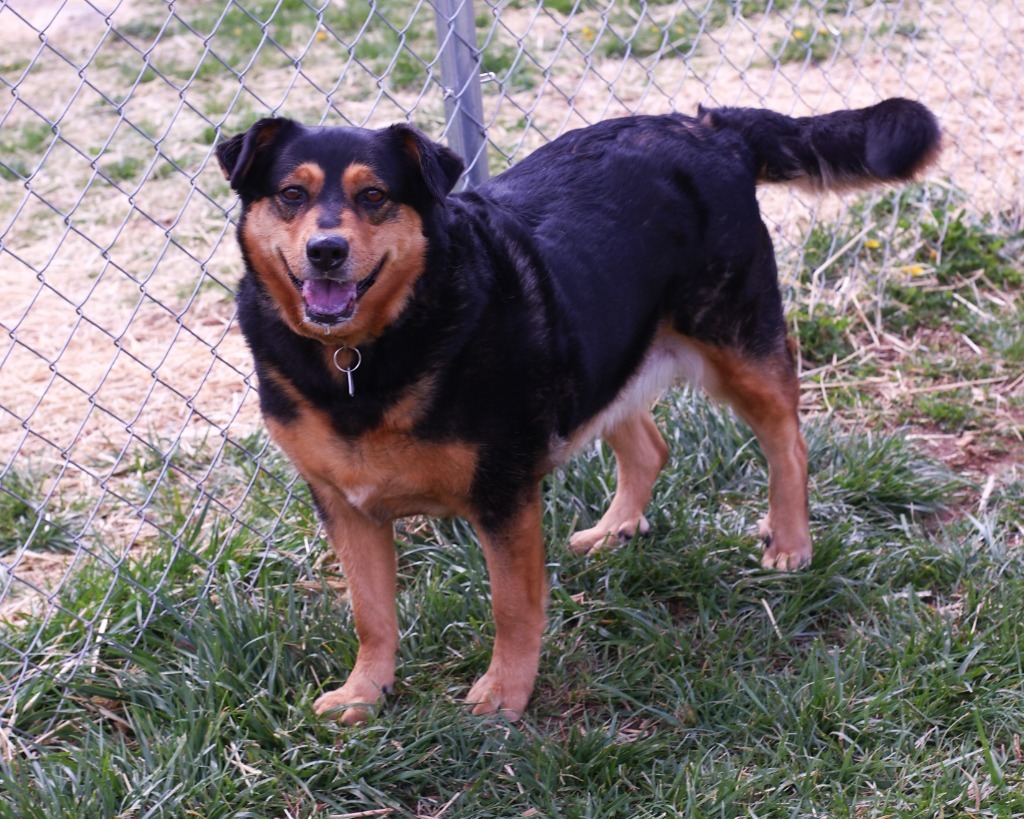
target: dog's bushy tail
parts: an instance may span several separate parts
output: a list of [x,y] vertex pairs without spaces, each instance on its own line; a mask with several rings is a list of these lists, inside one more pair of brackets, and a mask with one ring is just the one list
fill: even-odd
[[921,104],[907,99],[892,98],[867,108],[837,112],[818,116],[794,118],[764,110],[741,108],[700,109],[699,115],[703,125],[718,130],[731,130],[741,135],[751,148],[757,164],[757,180],[764,182],[792,182],[820,190],[842,190],[889,182],[902,182],[914,178],[937,158],[941,147],[940,128],[933,114]]

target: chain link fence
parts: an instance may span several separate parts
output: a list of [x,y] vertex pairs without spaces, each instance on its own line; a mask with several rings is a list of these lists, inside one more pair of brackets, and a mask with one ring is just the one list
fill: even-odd
[[[822,0],[679,0],[672,2],[480,0],[227,0],[11,0],[0,4],[0,551],[0,752],[5,753],[30,686],[43,679],[60,686],[95,663],[101,645],[126,643],[168,605],[186,610],[215,584],[226,545],[244,539],[259,564],[279,559],[285,535],[305,534],[304,546],[286,556],[298,564],[319,554],[317,528],[304,489],[261,431],[250,361],[234,323],[233,289],[242,269],[232,233],[237,206],[212,157],[215,144],[263,115],[286,115],[308,122],[374,127],[406,119],[459,150],[468,160],[466,184],[476,185],[567,130],[613,116],[696,109],[698,104],[766,106],[790,115],[822,112],[901,95],[924,101],[941,117],[947,142],[939,172],[899,223],[913,232],[932,203],[953,202],[972,213],[1021,218],[1024,142],[1024,16],[1015,0],[985,2]],[[883,223],[855,201],[764,191],[764,213],[777,238],[785,286],[792,287],[804,265],[832,259],[858,243],[881,241],[883,267],[900,261],[887,240],[898,218]],[[808,240],[815,232],[832,238],[809,259]],[[182,565],[199,580],[181,596]]]

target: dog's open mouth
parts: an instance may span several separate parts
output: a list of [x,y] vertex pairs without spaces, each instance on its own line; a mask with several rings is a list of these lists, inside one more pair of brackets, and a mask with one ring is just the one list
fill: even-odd
[[318,324],[329,326],[350,320],[354,314],[359,300],[375,282],[386,261],[386,255],[382,257],[369,276],[360,281],[340,281],[329,278],[314,278],[301,280],[293,272],[281,253],[281,258],[290,279],[302,298],[307,319]]
[[350,319],[355,310],[357,299],[357,284],[353,282],[339,282],[328,279],[311,279],[301,283],[301,292],[307,317],[318,323],[333,324]]

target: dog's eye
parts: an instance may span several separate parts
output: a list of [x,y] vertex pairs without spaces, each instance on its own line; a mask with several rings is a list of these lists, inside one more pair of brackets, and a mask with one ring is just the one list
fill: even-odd
[[387,195],[383,190],[376,188],[368,188],[361,193],[362,200],[368,204],[373,205],[378,205],[383,203],[387,197]]
[[285,202],[289,204],[300,204],[306,199],[306,193],[300,186],[288,186],[279,191],[278,196]]

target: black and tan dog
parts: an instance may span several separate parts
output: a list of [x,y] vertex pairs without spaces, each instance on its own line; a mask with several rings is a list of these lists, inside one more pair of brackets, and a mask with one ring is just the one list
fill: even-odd
[[809,562],[806,447],[798,427],[798,384],[786,334],[772,245],[754,194],[758,182],[795,182],[817,189],[838,189],[911,179],[938,153],[939,131],[934,117],[918,103],[895,99],[865,109],[799,119],[756,110],[726,109],[612,120],[566,134],[475,191],[450,195],[464,166],[457,156],[404,123],[379,130],[307,127],[285,119],[265,119],[219,146],[216,156],[244,206],[237,231],[247,269],[238,294],[240,324],[256,361],[262,412],[271,433],[305,478],[347,579],[360,647],[348,681],[315,702],[318,713],[340,711],[343,722],[363,720],[394,683],[397,643],[394,519],[415,514],[463,516],[473,522],[483,546],[492,584],[496,637],[490,667],[467,694],[476,714],[524,711],[535,681],[545,619],[546,584],[539,484],[544,475],[597,435],[609,442],[617,460],[618,486],[607,512],[594,526],[571,537],[571,548],[582,553],[647,532],[643,511],[668,450],[649,413],[652,402],[673,380],[685,379],[731,405],[756,433],[769,465],[769,510],[762,525],[764,566],[790,570]]

